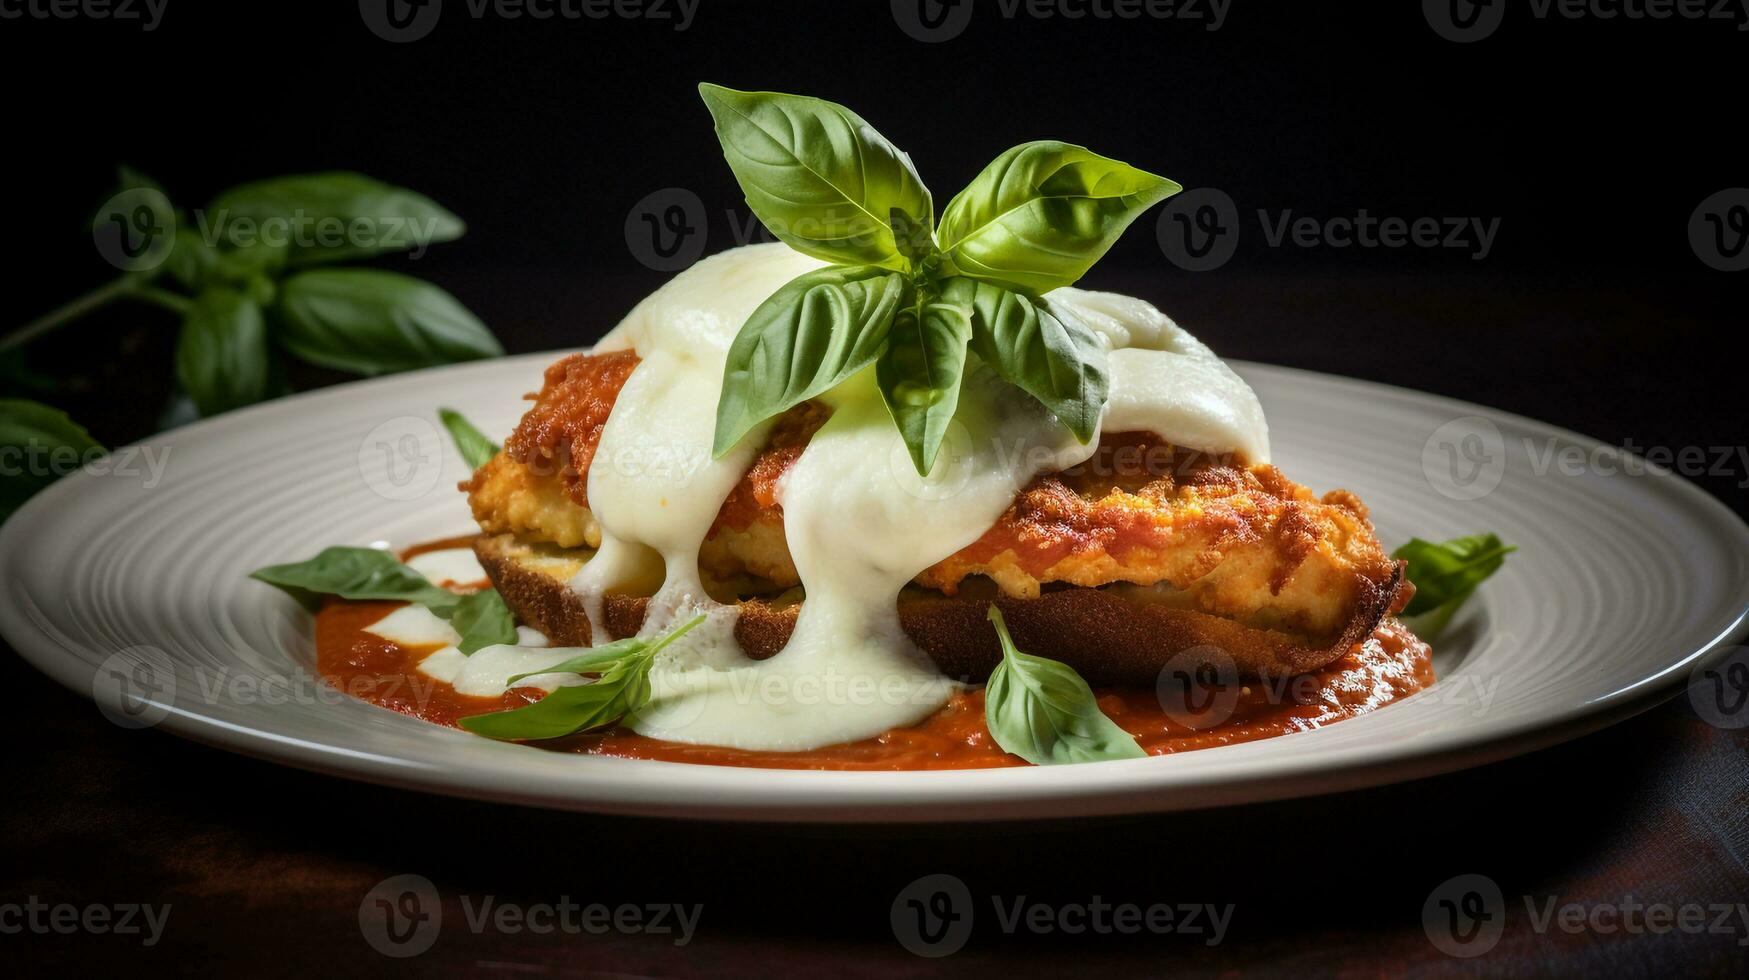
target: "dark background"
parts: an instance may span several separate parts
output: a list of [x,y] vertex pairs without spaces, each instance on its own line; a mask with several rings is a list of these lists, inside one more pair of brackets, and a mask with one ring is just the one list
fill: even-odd
[[[481,315],[513,353],[585,345],[668,275],[641,265],[623,235],[628,213],[651,191],[682,186],[705,203],[713,250],[736,243],[727,211],[744,212],[693,86],[700,80],[818,95],[852,106],[913,157],[941,205],[999,151],[1029,138],[1061,137],[1236,200],[1242,220],[1237,254],[1216,272],[1185,273],[1164,259],[1148,214],[1084,283],[1150,298],[1223,354],[1381,380],[1491,404],[1636,447],[1735,446],[1743,441],[1740,348],[1747,274],[1712,271],[1689,245],[1689,215],[1709,194],[1743,184],[1741,77],[1749,36],[1721,22],[1537,19],[1515,3],[1493,37],[1458,45],[1434,33],[1418,4],[1233,3],[1225,21],[1003,18],[995,0],[980,0],[963,35],[923,44],[902,33],[887,2],[702,2],[687,31],[670,21],[471,18],[456,0],[427,38],[393,45],[367,31],[355,3],[170,3],[157,30],[87,19],[0,19],[0,79],[7,94],[10,255],[4,331],[113,276],[94,249],[88,223],[122,162],[156,176],[185,207],[243,179],[344,167],[424,191],[470,222],[464,239],[380,263],[437,281]],[[30,704],[0,735],[13,766],[0,902],[35,893],[76,901],[175,900],[172,938],[148,960],[113,938],[0,937],[0,951],[145,968],[204,954],[236,967],[378,964],[353,924],[358,895],[387,874],[418,870],[448,891],[500,892],[526,902],[605,893],[711,903],[698,945],[448,938],[420,963],[636,973],[737,973],[855,961],[872,972],[922,969],[893,943],[883,916],[894,892],[920,873],[952,870],[981,890],[1154,901],[1163,886],[1241,907],[1228,945],[1027,941],[1016,948],[982,933],[959,959],[1021,972],[1109,957],[1125,967],[1445,972],[1477,966],[1439,957],[1420,932],[1419,903],[1437,882],[1469,870],[1564,900],[1738,901],[1749,881],[1749,741],[1704,726],[1680,703],[1569,746],[1477,772],[1343,797],[1093,826],[872,831],[711,828],[547,814],[432,799],[291,773],[158,736],[120,732],[8,656],[5,677]],[[65,406],[108,445],[144,437],[172,394],[173,317],[137,306],[105,312],[5,363],[5,389]],[[1482,966],[1492,972],[1727,970],[1744,955],[1729,937],[1539,937],[1518,931]],[[1268,246],[1256,210],[1299,215],[1499,218],[1493,251]],[[553,862],[445,855],[449,828],[466,837],[572,842],[576,853]],[[1742,464],[1697,480],[1746,514]],[[341,379],[300,369],[300,386]]]

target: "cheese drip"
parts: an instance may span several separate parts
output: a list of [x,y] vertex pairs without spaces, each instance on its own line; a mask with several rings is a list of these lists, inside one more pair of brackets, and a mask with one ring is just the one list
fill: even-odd
[[[971,358],[956,418],[931,474],[919,478],[875,386],[872,366],[822,397],[834,411],[780,483],[787,543],[806,593],[794,633],[783,651],[762,662],[745,657],[733,637],[737,609],[706,596],[697,567],[698,550],[725,498],[747,469],[767,430],[762,425],[719,460],[710,454],[727,347],[754,308],[784,283],[822,264],[778,244],[741,247],[703,260],[640,303],[595,350],[634,349],[641,358],[615,403],[587,478],[590,504],[603,530],[603,546],[574,581],[600,634],[602,596],[610,590],[656,590],[642,632],[654,636],[700,611],[708,620],[660,654],[651,674],[653,701],[626,722],[640,734],[675,741],[771,751],[803,750],[865,738],[922,720],[945,702],[960,680],[944,677],[900,629],[896,606],[899,590],[921,571],[973,542],[994,523],[1031,478],[1085,461],[1099,442],[1082,445],[1038,403]],[[1110,346],[1113,390],[1104,425],[1113,430],[1148,430],[1188,448],[1268,459],[1267,429],[1253,392],[1206,348],[1147,303],[1125,297],[1064,288],[1051,297],[1075,308]]]

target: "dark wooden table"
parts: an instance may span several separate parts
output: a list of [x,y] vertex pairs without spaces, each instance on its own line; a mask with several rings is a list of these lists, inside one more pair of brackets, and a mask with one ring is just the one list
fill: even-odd
[[[511,808],[350,783],[254,761],[149,730],[125,731],[104,720],[88,700],[55,686],[9,656],[0,671],[13,700],[2,734],[10,799],[0,819],[0,902],[115,906],[136,902],[170,906],[161,936],[39,932],[0,935],[0,957],[44,975],[149,971],[270,975],[481,969],[516,975],[755,976],[815,971],[876,976],[998,971],[1007,975],[1056,975],[1067,969],[1160,975],[1671,975],[1738,976],[1749,957],[1749,866],[1749,732],[1711,728],[1680,699],[1602,733],[1499,765],[1397,786],[1290,802],[1124,820],[950,827],[770,827],[614,818]],[[993,902],[1020,898],[1058,908],[1093,903],[1233,906],[1224,936],[1005,934]],[[489,895],[497,905],[699,905],[695,935],[538,933],[468,923]],[[963,950],[937,960],[914,957],[895,937],[889,914],[902,888],[926,874],[955,875],[973,896],[973,932]],[[1486,874],[1502,891],[1505,926],[1497,945],[1477,959],[1451,959],[1428,939],[1422,908],[1440,885],[1458,874]],[[380,956],[360,927],[360,907],[384,879],[406,873],[429,878],[441,899],[441,927],[427,951],[405,960]],[[1538,931],[1535,919],[1554,904],[1734,906],[1722,932],[1647,934]]]
[[[283,974],[485,970],[514,975],[723,976],[818,971],[881,977],[967,970],[1041,976],[1068,971],[1200,975],[1740,975],[1749,958],[1749,921],[1736,903],[1749,901],[1749,734],[1710,727],[1681,698],[1605,731],[1515,760],[1420,782],[1281,803],[1123,820],[941,827],[766,827],[590,817],[419,795],[289,770],[148,731],[124,731],[105,721],[86,698],[56,687],[7,652],[0,665],[9,705],[0,729],[8,785],[0,832],[0,960],[51,976],[75,971]],[[1634,291],[1613,283],[1309,276],[1208,279],[1170,301],[1173,313],[1227,354],[1368,376],[1474,399],[1638,446],[1741,442],[1740,376],[1727,358],[1696,358],[1691,344],[1741,325],[1740,307],[1728,292],[1665,282]],[[1224,935],[1005,934],[994,906],[1021,898],[1059,910],[1095,903],[1232,905]],[[469,925],[485,897],[521,910],[570,902],[702,905],[695,935],[683,946],[653,933],[562,934]],[[522,351],[584,341],[552,330],[600,298],[566,276],[449,280]],[[916,957],[901,945],[890,918],[901,889],[932,873],[958,877],[973,902],[973,931],[963,949],[939,960]],[[1422,911],[1456,875],[1484,875],[1499,888],[1503,932],[1486,956],[1453,959],[1431,941]],[[441,925],[425,953],[397,961],[369,944],[379,884],[396,875],[423,875],[439,895]],[[51,906],[170,905],[160,941],[146,948],[138,935],[12,931],[32,897]],[[1611,911],[1654,904],[1730,911],[1717,932],[1562,930],[1559,907],[1575,904],[1607,928]],[[1699,478],[1743,513],[1740,473]],[[95,396],[82,411],[118,413],[128,408]],[[1536,922],[1552,900],[1557,916],[1540,932]]]

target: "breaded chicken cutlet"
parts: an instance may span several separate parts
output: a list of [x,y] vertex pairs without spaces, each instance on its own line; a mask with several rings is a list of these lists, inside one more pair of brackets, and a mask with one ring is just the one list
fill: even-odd
[[[991,599],[1001,607],[1019,643],[1032,653],[1066,661],[1091,682],[1154,684],[1163,665],[1183,651],[1220,651],[1247,676],[1272,676],[1316,670],[1361,642],[1412,594],[1398,563],[1382,549],[1359,498],[1341,489],[1318,497],[1267,464],[1183,450],[1144,432],[1105,432],[1093,457],[1077,467],[1035,478],[981,538],[923,571],[899,597],[901,624],[948,675],[980,679],[1001,656],[983,615]],[[565,586],[602,537],[588,505],[587,475],[613,403],[639,358],[631,351],[570,355],[546,369],[543,387],[501,452],[462,485],[485,536],[475,549],[514,611],[557,643],[583,645],[592,640],[581,600]],[[718,597],[743,604],[737,637],[751,657],[769,656],[783,646],[804,596],[785,540],[779,481],[831,413],[822,403],[807,401],[779,417],[745,475],[728,496],[700,550],[700,572]],[[638,596],[609,596],[605,626],[616,637],[637,632],[644,606]]]

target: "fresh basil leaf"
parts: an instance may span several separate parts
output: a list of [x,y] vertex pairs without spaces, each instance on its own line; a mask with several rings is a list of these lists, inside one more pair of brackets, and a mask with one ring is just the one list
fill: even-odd
[[209,206],[203,220],[221,241],[240,235],[247,226],[250,239],[272,237],[288,246],[287,262],[293,266],[336,262],[360,257],[411,250],[421,252],[430,245],[461,237],[466,228],[462,220],[424,195],[353,172],[327,172],[279,177],[245,184],[220,193]]
[[909,157],[848,108],[823,100],[771,92],[742,92],[710,84],[700,84],[699,93],[711,113],[724,154],[754,214],[778,238],[802,253],[835,263],[904,269],[908,267],[890,222],[895,210],[927,229],[933,222],[933,202]]
[[548,668],[527,672],[510,677],[507,683],[512,684],[528,677],[551,673],[603,673],[615,663],[645,651],[650,641],[637,637],[629,637],[594,648],[589,648],[583,653],[569,658]]
[[719,456],[731,449],[754,425],[834,387],[876,359],[885,344],[895,314],[908,289],[903,276],[874,267],[843,268],[831,267],[802,275],[778,290],[754,311],[729,347],[717,413],[713,453]]
[[913,218],[902,210],[895,208],[890,215],[890,223],[895,239],[896,247],[911,269],[933,274],[933,264],[928,260],[940,257],[930,225]]
[[450,294],[430,283],[400,274],[371,269],[324,269],[301,272],[283,281],[276,309],[280,323],[275,337],[295,356],[317,365],[369,375],[393,372],[502,355],[502,348],[483,323]]
[[[560,737],[611,724],[649,702],[651,690],[648,678],[656,654],[706,618],[700,614],[656,640],[632,638],[615,642],[547,669],[513,677],[511,682],[540,673],[564,672],[570,664],[578,664],[579,671],[600,672],[600,677],[591,683],[557,688],[540,700],[523,707],[462,718],[457,722],[466,730],[492,738],[514,740],[536,740]],[[609,651],[620,651],[607,658]]]
[[885,402],[901,434],[918,474],[928,475],[958,404],[968,342],[972,336],[971,308],[953,302],[939,301],[925,304],[919,309],[903,309],[897,313],[886,350],[876,361],[877,381]]
[[509,680],[510,684],[531,676],[550,673],[604,673],[610,671],[614,663],[641,656],[651,657],[702,622],[706,617],[701,613],[655,640],[645,637],[628,637],[588,649],[583,653],[546,668],[513,676]]
[[1413,631],[1424,639],[1431,639],[1444,629],[1458,610],[1480,584],[1504,566],[1505,557],[1517,548],[1504,543],[1496,534],[1487,533],[1457,538],[1439,544],[1414,537],[1394,552],[1392,557],[1407,561],[1406,576],[1417,592],[1402,612]]
[[165,261],[164,268],[171,278],[186,289],[197,290],[203,286],[216,268],[219,257],[219,250],[207,244],[196,230],[184,226],[178,228],[174,236],[172,249]]
[[1035,299],[991,283],[956,277],[944,283],[943,299],[972,309],[972,350],[1004,379],[1035,397],[1085,444],[1097,430],[1109,390],[1107,355],[1099,336],[1070,309],[1047,299]]
[[471,470],[477,470],[491,460],[500,451],[500,447],[489,439],[458,412],[447,408],[440,408],[439,417],[455,443],[462,458]]
[[263,312],[254,300],[235,289],[216,285],[201,292],[183,321],[176,349],[176,368],[179,381],[203,416],[210,416],[260,401],[265,397],[269,378],[269,347]]
[[436,585],[385,551],[368,548],[336,546],[325,549],[315,557],[306,561],[266,567],[251,573],[251,577],[282,589],[307,605],[312,605],[315,595],[330,594],[353,600],[401,600],[424,605],[436,611],[445,610],[458,604],[463,597]]
[[649,661],[630,662],[620,661],[615,668],[589,684],[560,687],[524,707],[460,718],[457,723],[465,730],[487,737],[506,740],[541,740],[561,737],[611,724],[633,710],[632,702],[640,689],[647,692]]
[[0,459],[10,459],[16,464],[0,468],[0,522],[7,518],[32,496],[62,476],[78,468],[103,451],[102,446],[64,412],[47,405],[24,399],[0,399]]
[[515,644],[518,638],[514,617],[505,601],[495,588],[488,588],[462,597],[447,611],[452,627],[462,636],[457,648],[465,655],[470,655],[487,646],[505,644]]
[[1177,183],[1094,153],[1082,147],[1055,141],[1036,141],[1017,146],[1000,155],[946,206],[937,232],[944,252],[961,275],[1013,285],[1039,293],[1075,283],[1111,246],[1135,217],[1147,208],[1182,189]]
[[258,243],[246,247],[218,249],[213,258],[209,273],[212,278],[235,284],[244,284],[256,279],[279,276],[287,262],[288,251],[285,245]]
[[1147,755],[1134,738],[1102,713],[1088,684],[1071,668],[1061,662],[1022,653],[1015,647],[999,609],[992,604],[988,614],[1003,648],[1003,660],[990,675],[986,687],[986,722],[991,735],[1004,750],[1038,765],[1139,758]]

